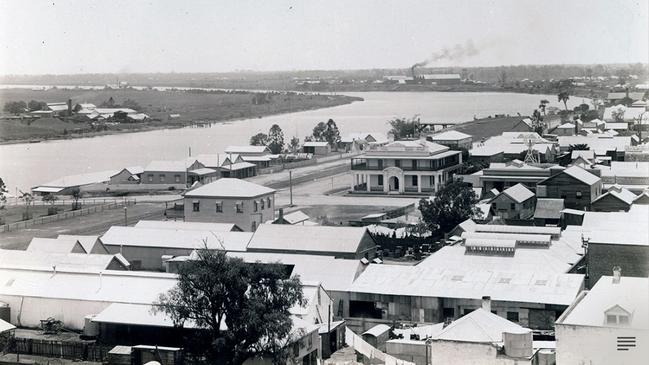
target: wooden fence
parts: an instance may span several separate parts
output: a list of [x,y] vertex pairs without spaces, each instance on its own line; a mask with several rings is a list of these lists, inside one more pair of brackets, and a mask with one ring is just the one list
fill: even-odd
[[0,232],[7,232],[19,229],[25,229],[32,226],[48,223],[60,220],[94,213],[123,206],[128,206],[136,204],[136,199],[120,199],[107,203],[108,204],[96,205],[91,207],[74,210],[47,216],[44,216],[28,220],[2,225],[0,227]]
[[30,355],[77,360],[97,362],[103,362],[107,354],[112,348],[112,346],[105,346],[99,345],[93,342],[83,342],[57,341],[26,338],[14,338],[11,342],[9,348],[9,352],[19,354]]

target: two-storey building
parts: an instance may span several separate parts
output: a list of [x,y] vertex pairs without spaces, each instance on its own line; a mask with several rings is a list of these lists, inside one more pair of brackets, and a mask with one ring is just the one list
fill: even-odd
[[436,192],[451,179],[455,171],[459,169],[462,162],[461,151],[455,151],[446,146],[423,140],[405,141],[396,141],[383,146],[374,146],[366,151],[363,155],[353,158],[351,162],[352,192],[364,192],[386,194],[423,193],[429,194]]

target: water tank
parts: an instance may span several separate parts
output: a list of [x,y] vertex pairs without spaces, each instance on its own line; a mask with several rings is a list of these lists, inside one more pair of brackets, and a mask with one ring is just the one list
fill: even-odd
[[6,322],[10,322],[11,318],[10,312],[10,308],[8,304],[1,302],[0,303],[0,319],[5,321]]
[[84,338],[85,337],[97,337],[99,334],[99,325],[97,322],[93,322],[92,319],[96,316],[94,315],[86,315],[85,318],[83,333]]
[[517,333],[513,333],[503,332],[503,338],[505,353],[508,356],[518,358],[527,358],[533,355],[532,346],[532,332],[528,330],[526,331],[523,330]]
[[542,349],[537,353],[538,365],[555,365],[556,363],[556,354],[554,350],[552,349]]

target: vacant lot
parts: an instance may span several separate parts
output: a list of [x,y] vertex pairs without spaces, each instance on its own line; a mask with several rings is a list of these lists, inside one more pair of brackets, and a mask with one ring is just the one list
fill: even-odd
[[[114,90],[68,90],[60,89],[40,90],[18,89],[2,89],[0,93],[0,106],[9,101],[25,101],[64,102],[71,98],[73,104],[80,103],[92,103],[98,106],[112,98],[117,106],[129,99],[140,105],[139,111],[147,114],[154,120],[143,123],[132,123],[108,126],[108,132],[97,132],[86,122],[76,123],[71,120],[63,120],[51,118],[30,122],[24,120],[0,119],[0,141],[51,138],[65,138],[84,133],[112,133],[137,130],[185,126],[195,122],[218,121],[247,118],[341,105],[360,99],[339,95],[328,95],[267,93],[262,97],[249,92],[224,92],[168,91],[124,89]],[[178,118],[170,118],[170,114],[180,114]]]

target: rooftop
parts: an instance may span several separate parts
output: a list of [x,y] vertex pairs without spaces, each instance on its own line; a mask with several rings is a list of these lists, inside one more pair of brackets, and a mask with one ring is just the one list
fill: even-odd
[[111,177],[120,171],[110,170],[108,171],[104,171],[87,173],[75,175],[65,176],[61,178],[40,185],[39,187],[52,187],[65,188],[105,182],[109,181]]
[[364,239],[371,239],[365,227],[312,226],[296,225],[261,224],[254,234],[248,246],[249,249],[266,250],[310,251],[317,252],[348,253],[356,253]]
[[617,305],[630,314],[628,327],[636,329],[649,329],[649,279],[638,277],[621,277],[619,283],[614,283],[612,276],[602,276],[593,287],[581,300],[576,302],[559,320],[557,324],[600,327],[613,326],[606,324],[606,312]]
[[[571,166],[562,171],[560,174],[566,174],[579,181],[585,184],[589,185],[593,185],[602,180],[599,177],[591,173],[580,167],[576,166]],[[549,181],[558,175],[554,175],[538,183],[542,185]]]
[[[71,240],[69,239],[75,240],[79,242],[86,252],[91,253],[97,244],[102,245],[98,240],[99,236],[95,235],[65,235],[59,234],[56,240]],[[108,254],[109,252],[103,248],[99,250],[102,253]]]
[[206,231],[221,232],[238,231],[235,224],[229,223],[219,223],[197,222],[176,221],[172,220],[163,221],[147,220],[141,220],[133,227],[140,228],[172,229],[175,230],[193,230]]
[[595,152],[592,150],[573,150],[571,153],[571,159],[574,160],[578,158],[579,157],[581,157],[587,160],[591,160],[595,158]]
[[306,141],[308,142],[304,142],[303,146],[308,147],[324,147],[328,146],[328,142],[318,141]]
[[118,265],[125,267],[128,263],[120,254],[118,259],[117,255],[74,253],[56,253],[37,251],[9,250],[0,250],[0,267],[7,269],[26,269],[49,270],[51,274],[55,270],[66,270],[71,269],[83,272],[98,272],[109,269],[111,266]]
[[253,146],[247,145],[249,146],[228,146],[225,150],[226,153],[236,153],[241,154],[252,153],[259,154],[270,153],[270,150],[265,146]]
[[518,203],[522,203],[534,197],[536,195],[528,189],[527,189],[523,184],[519,183],[503,191],[501,194],[505,194]]
[[250,198],[257,197],[261,195],[272,194],[276,190],[243,180],[234,178],[222,178],[215,181],[192,190],[185,193],[184,197],[211,197],[234,198]]
[[538,198],[536,202],[536,206],[534,216],[534,218],[547,219],[561,219],[561,212],[564,208],[564,199],[542,198]]
[[637,197],[634,193],[618,185],[614,185],[608,188],[608,192],[604,194],[595,199],[592,203],[594,203],[600,200],[610,196],[615,198],[628,205],[631,205]]
[[442,140],[440,141],[455,140],[453,141],[462,140],[468,138],[472,138],[472,136],[458,131],[452,130],[453,131],[448,131],[431,135],[429,135],[429,139],[430,138],[434,141],[435,141]]
[[480,269],[455,267],[451,268],[444,268],[424,266],[380,265],[370,264],[352,285],[349,291],[359,293],[371,293],[385,295],[398,295],[424,297],[468,299],[480,299],[485,295],[490,295],[493,300],[530,303],[541,303],[561,305],[570,305],[583,286],[584,276],[580,274],[518,272],[513,270],[509,271],[487,271]]
[[519,334],[532,332],[530,330],[499,316],[481,308],[478,308],[470,313],[454,321],[435,336],[433,336],[433,340],[481,343],[494,343],[498,344],[503,342],[503,333],[515,333]]
[[252,232],[218,232],[206,230],[191,229],[185,230],[179,229],[149,228],[113,226],[100,238],[104,245],[121,246],[176,248],[192,250],[207,247],[212,249],[230,251],[245,251],[246,247],[252,236]]

